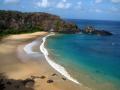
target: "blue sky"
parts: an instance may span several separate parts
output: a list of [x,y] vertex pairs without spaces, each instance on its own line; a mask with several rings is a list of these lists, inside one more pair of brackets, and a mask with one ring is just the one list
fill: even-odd
[[58,15],[62,17],[63,18],[81,19],[90,19],[107,20],[119,20],[120,22],[120,0],[0,0],[0,9],[3,10],[16,10],[26,12],[46,12]]

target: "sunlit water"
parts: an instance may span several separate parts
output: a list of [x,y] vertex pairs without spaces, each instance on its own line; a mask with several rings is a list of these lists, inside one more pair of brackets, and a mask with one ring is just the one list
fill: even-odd
[[83,28],[87,25],[91,25],[97,28],[97,29],[101,29],[109,31],[113,33],[115,35],[109,36],[101,36],[77,34],[72,34],[68,35],[62,34],[58,34],[54,36],[52,36],[47,39],[47,43],[46,46],[48,50],[51,55],[51,58],[57,63],[65,67],[69,73],[81,83],[93,89],[94,90],[120,90],[120,22],[108,21],[102,21],[84,20],[68,20],[74,22],[81,28]]

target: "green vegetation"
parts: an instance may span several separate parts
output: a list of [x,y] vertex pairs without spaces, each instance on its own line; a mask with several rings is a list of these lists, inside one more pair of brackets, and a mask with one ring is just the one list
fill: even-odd
[[60,26],[61,26],[61,22],[58,20],[55,24],[57,30],[59,30]]
[[58,16],[46,13],[38,12],[30,13],[26,13],[15,11],[8,11],[0,10],[0,37],[3,36],[11,34],[12,34],[29,33],[39,31],[50,31],[52,27],[52,30],[53,28],[55,32],[66,33],[75,33],[79,32],[79,28],[76,26],[74,25],[76,24],[66,22],[63,20]]
[[21,29],[17,30],[19,29],[11,29],[13,28],[9,29],[0,30],[0,37],[6,36],[7,35],[16,34],[29,33],[40,31],[44,31],[44,29],[37,27],[30,27],[32,28]]

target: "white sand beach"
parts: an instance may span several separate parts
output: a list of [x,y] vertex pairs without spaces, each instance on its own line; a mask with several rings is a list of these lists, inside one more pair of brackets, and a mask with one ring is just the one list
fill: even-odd
[[[4,73],[8,78],[8,79],[21,80],[28,79],[26,78],[37,77],[33,80],[35,81],[33,88],[33,90],[91,90],[84,86],[85,85],[78,84],[78,82],[73,79],[70,80],[70,76],[69,75],[67,79],[66,74],[68,75],[68,73],[65,72],[65,74],[60,73],[57,68],[56,70],[52,67],[55,67],[57,64],[50,61],[46,60],[47,57],[43,56],[46,54],[42,52],[44,51],[45,53],[45,48],[41,53],[42,47],[41,49],[40,45],[44,44],[42,40],[44,36],[48,35],[48,33],[46,32],[38,32],[34,33],[27,34],[11,35],[3,38],[0,42],[0,73]],[[17,88],[12,87],[13,90],[18,90]],[[51,80],[52,80],[52,82],[48,82]],[[23,90],[24,89],[19,89],[19,90]],[[39,40],[39,42],[36,41]],[[54,64],[54,66],[51,65]],[[43,77],[45,78],[40,78]],[[31,49],[32,47],[32,51]],[[7,88],[6,90],[8,90]],[[46,53],[47,55],[47,52]],[[53,64],[50,64],[51,63]]]

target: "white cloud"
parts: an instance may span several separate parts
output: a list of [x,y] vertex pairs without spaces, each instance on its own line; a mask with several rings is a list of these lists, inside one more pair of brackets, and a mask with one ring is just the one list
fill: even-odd
[[67,0],[62,0],[62,1],[58,3],[56,7],[59,8],[63,9],[67,9],[71,7],[72,4],[67,2]]
[[114,12],[115,14],[115,12],[119,13],[120,12],[120,8],[119,10],[117,7],[112,7],[109,11],[113,13]]
[[95,12],[100,13],[103,11],[100,9],[95,9]]
[[112,7],[108,9],[102,9],[98,8],[94,9],[91,9],[92,13],[94,11],[97,13],[117,13],[115,14],[120,13],[120,9],[116,7]]
[[66,2],[68,0],[63,0],[61,1]]
[[114,3],[120,3],[120,0],[110,0]]
[[34,4],[38,5],[36,6],[39,7],[43,7],[44,8],[49,7],[50,3],[49,4],[48,0],[44,0],[40,1]]
[[112,7],[111,10],[116,11],[118,11],[118,8],[114,7]]
[[79,5],[82,5],[82,2],[80,1],[76,3]]
[[4,3],[7,4],[15,4],[19,2],[19,0],[4,0]]
[[69,3],[65,3],[61,2],[57,4],[57,8],[59,8],[66,9],[71,7],[71,4]]
[[100,3],[104,0],[95,0],[95,3]]
[[76,3],[78,4],[75,6],[75,9],[82,9],[82,2],[80,1]]

